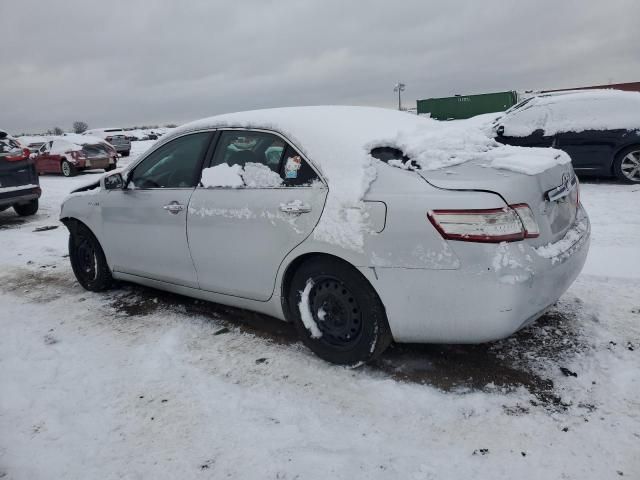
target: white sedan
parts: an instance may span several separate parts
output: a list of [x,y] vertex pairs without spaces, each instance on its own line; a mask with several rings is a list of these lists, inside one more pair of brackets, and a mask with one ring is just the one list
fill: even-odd
[[202,299],[262,312],[295,324],[305,344],[325,360],[350,365],[375,359],[392,341],[475,343],[506,337],[536,319],[566,291],[581,270],[588,252],[590,225],[578,197],[578,185],[568,155],[556,150],[501,146],[480,130],[459,124],[446,124],[392,110],[352,107],[303,107],[228,114],[198,121],[174,130],[123,171],[112,173],[72,194],[62,205],[61,218],[70,231],[70,260],[78,281],[91,291],[108,289],[116,278]]

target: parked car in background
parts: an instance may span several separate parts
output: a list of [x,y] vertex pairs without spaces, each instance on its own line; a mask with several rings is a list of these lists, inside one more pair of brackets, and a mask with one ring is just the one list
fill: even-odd
[[35,214],[38,209],[38,200],[41,194],[38,176],[33,161],[30,157],[30,151],[4,131],[0,129],[0,211],[12,207],[19,216],[27,216]]
[[621,181],[629,183],[640,183],[640,93],[609,90],[590,90],[553,93],[540,95],[526,99],[505,112],[493,124],[496,140],[504,144],[531,147],[554,147],[569,153],[577,173],[583,175],[614,176]]
[[[504,338],[534,321],[567,290],[582,268],[589,248],[590,222],[579,201],[577,182],[568,157],[545,149],[504,149],[482,132],[467,134],[464,128],[391,110],[355,107],[306,107],[253,111],[214,117],[180,127],[158,142],[134,163],[74,192],[63,202],[60,218],[70,231],[69,251],[72,268],[81,286],[92,291],[106,290],[116,278],[224,304],[259,311],[293,323],[305,344],[320,357],[335,363],[352,365],[377,358],[391,342],[476,343]],[[541,160],[523,170],[522,157]],[[486,166],[493,159],[497,167]]]
[[126,157],[130,155],[131,143],[125,131],[121,128],[100,128],[88,130],[82,134],[87,135],[96,136],[105,140],[113,146],[119,154]]
[[80,170],[97,169],[103,169],[109,171],[116,168],[118,155],[113,147],[99,138],[81,135],[72,134],[62,137],[55,137],[42,145],[38,151],[32,154],[38,173],[61,173],[66,177],[75,176]]

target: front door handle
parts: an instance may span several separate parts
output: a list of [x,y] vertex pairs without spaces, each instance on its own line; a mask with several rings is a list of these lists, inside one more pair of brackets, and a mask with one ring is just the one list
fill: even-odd
[[306,213],[311,212],[311,206],[299,200],[294,201],[283,204],[280,204],[280,211],[287,213],[295,213],[293,214]]
[[181,204],[176,201],[173,201],[168,204],[163,206],[163,209],[167,211],[172,214],[177,214],[185,209],[184,205]]

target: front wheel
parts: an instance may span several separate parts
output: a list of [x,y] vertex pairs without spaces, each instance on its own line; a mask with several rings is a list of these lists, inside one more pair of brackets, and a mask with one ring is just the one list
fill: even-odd
[[640,183],[640,146],[634,146],[624,150],[617,155],[614,164],[614,173],[618,179],[626,183]]
[[320,357],[329,362],[344,365],[356,365],[374,360],[388,347],[392,339],[384,308],[377,294],[365,277],[353,267],[339,260],[331,258],[317,258],[303,263],[294,274],[288,294],[289,314],[304,344]]
[[85,289],[96,292],[103,291],[111,287],[113,281],[112,276],[103,251],[97,239],[86,226],[79,224],[74,227],[70,228],[69,247],[69,255],[73,271],[78,281]]
[[13,206],[15,212],[20,216],[29,216],[33,215],[38,211],[39,205],[38,199],[34,199],[24,204],[18,204]]
[[64,177],[71,177],[76,175],[77,171],[74,165],[73,165],[66,159],[61,162],[61,171]]

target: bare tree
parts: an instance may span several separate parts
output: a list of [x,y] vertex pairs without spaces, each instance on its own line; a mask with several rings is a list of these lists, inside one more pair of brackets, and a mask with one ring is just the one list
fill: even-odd
[[84,132],[88,129],[88,125],[86,122],[80,121],[74,121],[73,124],[73,130],[76,134],[80,134]]
[[65,131],[61,128],[57,126],[53,128],[53,134],[57,136],[59,136],[63,134],[64,132]]

